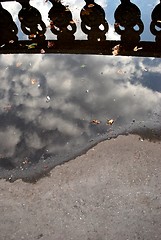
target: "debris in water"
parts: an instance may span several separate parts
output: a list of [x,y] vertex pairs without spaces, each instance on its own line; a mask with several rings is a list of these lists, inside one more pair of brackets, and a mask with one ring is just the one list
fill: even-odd
[[47,103],[50,102],[51,98],[48,96],[47,95],[46,100]]
[[37,80],[35,79],[31,79],[31,84],[33,85],[37,83]]
[[114,121],[113,119],[108,119],[106,123],[106,124],[111,125],[115,122]]
[[95,119],[91,121],[91,123],[96,125],[101,123],[100,122],[100,121],[96,119]]

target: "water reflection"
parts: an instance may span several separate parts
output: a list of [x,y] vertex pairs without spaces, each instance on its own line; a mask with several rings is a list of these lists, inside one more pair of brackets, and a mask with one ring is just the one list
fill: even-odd
[[[1,83],[0,88],[0,178],[5,178],[13,181],[18,178],[28,181],[34,180],[47,173],[56,165],[73,158],[85,151],[98,142],[107,139],[118,136],[119,134],[134,133],[144,134],[148,138],[160,137],[160,118],[161,86],[160,82],[161,66],[161,60],[153,58],[111,57],[106,56],[76,55],[52,55],[43,54],[39,55],[0,55],[0,79]],[[101,0],[97,3],[104,7],[104,10],[96,5],[101,14],[104,27],[103,33],[98,32],[97,38],[105,38],[105,34],[109,28],[108,39],[118,39],[119,36],[113,32],[113,28],[114,19],[109,13],[110,9],[115,10],[120,3],[120,1],[114,3]],[[88,38],[92,38],[92,33],[87,31],[87,36],[80,31],[81,23],[75,20],[79,18],[80,10],[83,8],[84,2],[79,2],[76,6],[75,1],[70,1],[70,8],[75,14],[73,18],[77,24],[77,31],[74,35],[77,39]],[[149,10],[142,12],[142,18],[145,25],[145,29],[140,38],[152,39],[148,31],[150,24],[150,14],[155,5],[150,3],[146,5]],[[39,6],[34,1],[32,5],[39,9],[44,19],[49,10],[46,4],[41,2]],[[16,12],[14,8],[12,16],[17,25],[16,15],[20,7],[17,2]],[[144,4],[136,1],[142,11],[144,9]],[[87,23],[82,23],[83,28],[89,27]],[[51,37],[49,29],[47,30],[47,37]],[[108,17],[108,25],[105,18],[105,12]],[[19,38],[23,38],[22,34],[19,32]],[[68,37],[73,39],[73,33]],[[82,22],[88,19],[82,18]],[[147,12],[148,12],[149,19],[147,19]],[[88,6],[85,11],[89,11]]]
[[[154,118],[156,114],[160,114],[161,91],[159,81],[161,62],[155,59],[140,59],[129,57],[119,57],[119,58],[100,56],[44,55],[37,55],[31,56],[25,55],[1,55],[0,60],[0,74],[1,78],[0,97],[0,177],[4,177],[9,178],[12,174],[12,179],[32,177],[47,171],[55,165],[75,156],[81,152],[102,139],[110,138],[118,134],[132,131],[142,126],[147,128],[153,121],[153,130],[154,124]],[[106,124],[108,119],[114,119],[114,125]],[[95,119],[99,120],[100,124],[90,123]],[[38,163],[35,170],[36,174],[32,172],[35,167],[35,163]]]

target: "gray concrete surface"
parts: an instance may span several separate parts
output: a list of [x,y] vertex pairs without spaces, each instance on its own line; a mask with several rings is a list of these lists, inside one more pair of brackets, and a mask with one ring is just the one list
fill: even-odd
[[142,141],[138,136],[119,136],[118,138],[103,142],[91,149],[85,154],[69,162],[57,167],[51,171],[51,176],[40,180],[35,184],[24,183],[20,180],[13,183],[6,182],[5,180],[0,180],[0,240],[9,240],[18,239],[33,240],[37,239],[46,240],[62,240],[66,239],[83,240],[144,240],[161,239],[161,142],[152,143],[147,140]]

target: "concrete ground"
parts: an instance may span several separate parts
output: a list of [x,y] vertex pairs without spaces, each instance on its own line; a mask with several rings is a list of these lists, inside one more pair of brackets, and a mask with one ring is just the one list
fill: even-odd
[[0,240],[9,240],[18,239],[33,240],[37,239],[46,240],[70,240],[68,239],[80,240],[161,240],[161,143],[140,139],[139,136],[119,136],[118,138],[103,142],[91,149],[85,154],[61,166],[57,167],[51,171],[51,176],[40,180],[35,184],[24,183],[20,180],[13,183],[6,182],[5,180],[0,180]]

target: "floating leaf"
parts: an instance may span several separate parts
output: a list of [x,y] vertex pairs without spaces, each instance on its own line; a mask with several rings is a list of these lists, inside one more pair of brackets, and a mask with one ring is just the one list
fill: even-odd
[[100,121],[96,119],[95,119],[90,122],[93,124],[97,124],[95,125],[100,124]]
[[108,120],[107,120],[106,124],[111,125],[114,123],[114,120],[112,119]]
[[35,79],[31,79],[31,84],[33,85],[37,83],[37,80]]

